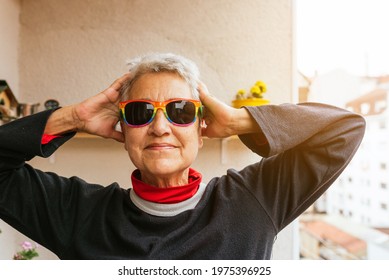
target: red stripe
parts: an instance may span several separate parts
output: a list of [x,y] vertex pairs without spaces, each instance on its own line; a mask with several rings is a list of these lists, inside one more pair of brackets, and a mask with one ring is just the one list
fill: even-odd
[[41,141],[41,144],[47,144],[51,141],[56,138],[57,138],[62,136],[57,135],[53,135],[43,134]]
[[201,182],[202,176],[201,174],[193,169],[189,169],[189,185],[164,188],[160,188],[148,185],[140,180],[140,170],[135,170],[132,174],[131,179],[132,181],[133,189],[138,196],[145,200],[152,202],[164,204],[176,203],[181,202],[192,197],[197,191]]

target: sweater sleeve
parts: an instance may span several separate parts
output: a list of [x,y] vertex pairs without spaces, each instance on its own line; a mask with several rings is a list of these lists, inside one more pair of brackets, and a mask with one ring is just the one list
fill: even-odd
[[67,178],[61,177],[53,173],[37,170],[25,163],[35,156],[48,157],[59,147],[75,134],[71,133],[54,139],[42,146],[41,141],[46,122],[52,111],[44,111],[0,126],[0,218],[16,229],[60,256],[66,249],[82,223],[89,211],[93,211],[93,205],[86,205],[80,198],[95,195],[97,199],[89,199],[90,203],[99,203],[99,198],[94,194],[99,190],[104,188],[100,186],[87,184],[77,177]]
[[[363,137],[365,129],[365,120],[359,115],[333,106],[315,103],[271,105],[246,108],[261,128],[263,135],[240,135],[241,140],[254,152],[264,157],[259,163],[247,167],[238,173],[238,180],[253,194],[272,220],[277,231],[279,231],[291,222],[319,198],[336,179],[348,164],[357,150]],[[257,139],[265,135],[268,144],[262,145],[257,145]]]
[[[21,161],[22,163],[31,159],[36,156],[47,157],[51,155],[55,150],[71,138],[76,133],[69,133],[55,139],[46,145],[42,145],[42,138],[44,134],[44,130],[48,119],[54,110],[47,110],[14,121],[0,126],[0,157],[11,157],[15,160]],[[0,164],[0,170],[4,170],[7,161],[2,161]]]

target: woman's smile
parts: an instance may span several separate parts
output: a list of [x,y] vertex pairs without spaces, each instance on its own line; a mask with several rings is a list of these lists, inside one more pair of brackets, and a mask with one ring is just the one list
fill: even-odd
[[148,145],[147,145],[145,149],[148,150],[155,150],[159,151],[164,150],[169,150],[177,148],[176,146],[168,143],[153,143]]

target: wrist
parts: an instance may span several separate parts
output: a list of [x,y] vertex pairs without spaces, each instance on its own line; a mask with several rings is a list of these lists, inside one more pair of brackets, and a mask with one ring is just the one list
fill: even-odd
[[58,109],[52,113],[47,122],[45,129],[44,134],[55,135],[63,134],[68,132],[75,131],[79,131],[79,121],[76,114],[73,106],[67,106]]
[[246,108],[243,107],[239,109],[236,109],[233,120],[234,126],[233,124],[234,130],[234,134],[237,135],[256,133],[260,132],[260,129],[258,125],[254,119]]

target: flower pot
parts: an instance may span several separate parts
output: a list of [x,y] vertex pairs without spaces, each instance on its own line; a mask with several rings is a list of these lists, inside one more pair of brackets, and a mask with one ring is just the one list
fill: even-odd
[[270,102],[269,100],[261,98],[251,98],[247,99],[237,99],[232,101],[232,106],[235,108],[240,108],[244,106],[259,106],[269,104]]

